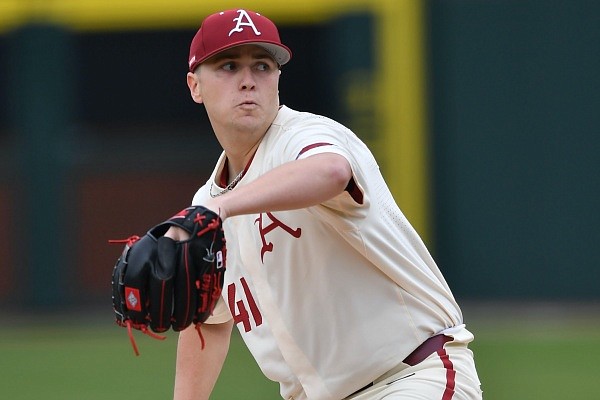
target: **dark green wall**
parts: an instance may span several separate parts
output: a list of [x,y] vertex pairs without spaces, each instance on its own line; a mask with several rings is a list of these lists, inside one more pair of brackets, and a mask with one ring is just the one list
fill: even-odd
[[478,298],[599,299],[600,263],[597,252],[600,241],[600,2],[577,0],[435,1],[429,3],[430,87],[435,180],[436,255],[457,295]]

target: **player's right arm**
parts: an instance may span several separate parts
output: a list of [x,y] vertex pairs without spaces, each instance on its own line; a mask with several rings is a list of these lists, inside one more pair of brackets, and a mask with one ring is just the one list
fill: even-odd
[[219,375],[228,351],[233,323],[233,319],[227,322],[216,324],[202,324],[201,329],[202,335],[205,341],[205,347],[202,348],[198,333],[193,325],[180,332],[177,351],[176,370],[174,392],[174,400],[208,400]]

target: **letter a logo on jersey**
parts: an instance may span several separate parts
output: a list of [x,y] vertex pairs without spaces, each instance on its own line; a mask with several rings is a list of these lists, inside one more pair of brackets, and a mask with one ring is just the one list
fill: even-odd
[[236,26],[230,31],[228,36],[231,36],[235,32],[242,32],[245,26],[251,27],[257,36],[261,35],[261,32],[258,31],[252,20],[246,11],[242,9],[238,10],[239,16],[232,21],[236,21]]
[[271,242],[267,242],[266,237],[267,234],[277,228],[280,228],[293,237],[297,239],[301,237],[302,229],[300,228],[293,229],[279,220],[270,212],[266,212],[266,217],[270,219],[271,223],[265,226],[263,223],[263,213],[260,213],[258,217],[255,221],[255,224],[258,223],[258,227],[262,242],[261,255],[261,260],[264,264],[264,257],[265,253],[273,251],[275,245]]

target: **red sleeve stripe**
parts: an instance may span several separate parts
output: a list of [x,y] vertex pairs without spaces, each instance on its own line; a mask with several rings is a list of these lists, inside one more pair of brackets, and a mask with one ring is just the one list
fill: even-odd
[[302,149],[299,153],[296,158],[297,159],[303,154],[308,151],[314,148],[325,146],[330,146],[333,144],[329,143],[322,142],[318,143],[315,143],[307,146]]

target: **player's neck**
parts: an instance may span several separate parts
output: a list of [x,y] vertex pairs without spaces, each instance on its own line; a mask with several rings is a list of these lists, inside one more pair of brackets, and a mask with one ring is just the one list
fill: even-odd
[[226,158],[219,182],[221,186],[230,184],[235,180],[239,180],[245,173],[250,166],[253,158],[258,147],[258,143],[257,145],[252,147],[250,151],[241,156],[236,157],[230,156],[230,154],[226,152]]
[[256,151],[260,144],[260,140],[256,142],[251,144],[232,146],[227,147],[229,148],[224,148],[225,153],[227,157],[227,163],[229,175],[232,179],[243,170],[246,168],[253,158]]

